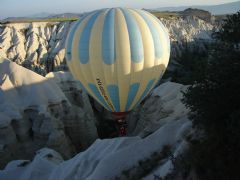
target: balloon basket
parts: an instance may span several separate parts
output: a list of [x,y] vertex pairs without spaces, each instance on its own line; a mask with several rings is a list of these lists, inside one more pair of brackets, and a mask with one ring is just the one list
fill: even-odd
[[129,113],[127,112],[114,112],[112,113],[114,117],[116,120],[117,125],[118,133],[120,137],[125,136],[126,136],[127,132],[127,124],[125,118],[125,116]]
[[118,132],[119,136],[126,136],[127,132],[127,124],[125,120],[123,119],[118,119],[117,122]]

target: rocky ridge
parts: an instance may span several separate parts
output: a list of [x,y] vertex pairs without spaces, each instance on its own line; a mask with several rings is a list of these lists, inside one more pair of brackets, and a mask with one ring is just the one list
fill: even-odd
[[0,41],[1,55],[19,64],[43,75],[53,70],[64,70],[65,68],[64,58],[65,52],[64,45],[67,34],[70,27],[71,22],[65,22],[60,23],[56,22],[44,22],[22,23],[18,23],[8,24],[5,26],[0,28]]
[[[0,55],[9,59],[40,74],[45,75],[49,72],[53,71],[66,70],[67,68],[64,56],[65,56],[65,51],[64,46],[66,37],[70,27],[75,23],[71,21],[67,21],[65,22],[43,22],[21,23],[6,24],[0,27]],[[180,54],[182,49],[185,47],[186,43],[201,43],[207,41],[211,41],[211,30],[215,27],[214,23],[206,21],[194,16],[188,16],[184,18],[176,18],[160,19],[167,28],[170,34],[171,42],[171,58],[173,59]]]
[[[111,119],[110,113],[103,110],[101,106],[95,102],[90,102],[89,98],[85,92],[83,92],[78,84],[71,76],[69,72],[53,72],[46,74],[50,71],[55,71],[67,69],[64,58],[65,54],[64,45],[66,36],[69,29],[73,22],[57,22],[53,23],[45,22],[39,23],[23,23],[9,24],[0,27],[0,56],[6,57],[17,63],[12,63],[7,60],[2,60],[0,64],[0,78],[1,82],[0,91],[0,100],[6,104],[1,104],[0,111],[0,152],[1,162],[0,167],[4,167],[7,162],[14,159],[30,159],[34,157],[34,153],[41,148],[46,147],[53,149],[61,154],[50,153],[50,159],[56,163],[56,168],[59,169],[66,166],[59,164],[65,159],[69,159],[75,154],[87,148],[98,138],[97,127],[96,127],[99,122],[98,114],[103,114],[103,120]],[[128,136],[139,136],[135,138],[110,140],[103,141],[99,140],[93,144],[91,148],[77,158],[69,161],[77,161],[73,170],[77,168],[81,162],[83,157],[84,163],[89,164],[87,157],[91,151],[98,152],[105,146],[105,150],[98,156],[90,156],[93,160],[89,166],[89,174],[82,173],[83,177],[95,178],[91,173],[96,173],[102,169],[110,169],[103,166],[95,168],[99,161],[111,161],[118,158],[119,151],[127,144],[130,150],[136,143],[140,143],[140,137],[142,142],[149,141],[144,139],[165,125],[174,126],[176,131],[176,136],[172,136],[170,141],[165,141],[163,145],[172,144],[174,154],[178,154],[178,148],[182,149],[179,142],[184,142],[184,138],[178,136],[177,128],[187,123],[187,131],[191,130],[187,116],[187,110],[180,100],[182,95],[180,92],[186,90],[187,87],[179,84],[171,83],[166,83],[155,89],[149,97],[126,118],[129,125]],[[204,42],[211,41],[211,30],[215,27],[213,23],[202,20],[196,17],[161,19],[169,31],[171,40],[171,55],[172,61],[179,55],[186,44],[201,43],[204,49]],[[35,173],[34,161],[36,161],[37,168],[42,165],[37,165],[43,158],[42,152],[41,155],[36,157],[28,168],[32,169],[30,173]],[[5,172],[9,175],[11,171],[19,167],[19,163],[14,161],[5,168]],[[166,159],[167,164],[156,169],[156,174],[164,175],[162,168],[171,168],[171,163]],[[105,154],[111,153],[114,148],[116,150],[111,157],[104,159]],[[19,64],[40,74],[46,76],[44,77],[19,66],[16,64]],[[123,176],[120,170],[111,176]],[[40,82],[44,88],[41,92],[37,87]],[[43,95],[48,95],[44,102],[39,101]],[[149,174],[146,178],[153,179],[153,174]],[[154,152],[151,150],[147,150],[148,155]],[[15,99],[20,100],[17,107]],[[37,99],[29,103],[28,99]],[[3,99],[8,94],[8,101]],[[53,179],[57,174],[52,174]],[[162,145],[157,151],[161,151]],[[30,95],[36,98],[29,98]],[[138,159],[133,163],[137,164]],[[46,154],[44,149],[44,159]],[[23,175],[22,179],[27,179]],[[129,145],[134,141],[133,145]],[[74,175],[70,171],[70,175]],[[176,121],[179,120],[180,124]]]
[[46,78],[20,66],[6,59],[0,59],[0,146],[0,167],[2,167],[11,160],[21,158],[30,158],[34,156],[36,150],[45,147],[52,148],[60,153],[66,160],[78,152],[83,150],[90,146],[98,137],[97,130],[95,124],[95,117],[91,108],[88,97],[80,88],[77,83],[67,72],[61,79],[62,72],[49,74]]
[[129,136],[132,132],[133,137],[122,137],[110,139],[98,139],[86,150],[78,154],[67,161],[63,161],[62,154],[48,148],[44,148],[37,151],[35,156],[32,161],[26,160],[18,160],[8,163],[4,170],[0,171],[0,179],[10,179],[31,180],[38,180],[47,179],[51,180],[58,179],[87,179],[91,180],[98,179],[140,179],[149,180],[158,177],[163,178],[173,170],[173,163],[171,159],[177,157],[189,147],[185,139],[191,132],[191,123],[187,117],[188,109],[181,103],[182,91],[186,90],[187,86],[175,83],[167,82],[154,89],[153,93],[142,103],[140,110],[136,110],[139,116],[134,113],[130,114],[132,123],[129,122]]

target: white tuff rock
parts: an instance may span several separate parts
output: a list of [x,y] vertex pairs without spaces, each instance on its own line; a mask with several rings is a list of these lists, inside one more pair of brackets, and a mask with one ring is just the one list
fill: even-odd
[[[0,47],[2,47],[2,50],[0,50],[0,55],[8,58],[13,61],[17,62],[18,64],[22,64],[26,67],[40,74],[44,75],[48,72],[53,71],[66,70],[65,53],[64,46],[67,34],[70,28],[74,23],[67,21],[65,22],[57,22],[53,23],[41,22],[26,23],[8,24],[0,28]],[[200,19],[196,17],[191,17],[183,18],[179,18],[165,19],[160,19],[167,28],[170,34],[171,44],[171,57],[173,58],[180,54],[181,50],[184,46],[186,42],[189,43],[196,41],[207,41],[211,40],[211,30],[213,29],[214,25],[209,22]]]
[[[0,63],[0,146],[0,167],[2,167],[10,160],[18,158],[30,158],[34,156],[35,151],[46,146],[54,149],[61,153],[65,159],[73,156],[77,151],[81,151],[87,148],[98,137],[95,124],[95,119],[92,111],[89,106],[89,100],[83,97],[81,90],[73,80],[69,81],[65,77],[67,74],[62,73],[62,79],[59,84],[54,81],[54,75],[51,80],[20,66],[9,60],[0,58]],[[65,85],[62,91],[59,87],[61,83]],[[73,96],[77,96],[79,97],[74,99]]]
[[[57,179],[60,180],[67,179],[94,180],[96,179],[101,180],[118,178],[123,179],[135,178],[140,179],[142,178],[146,180],[154,179],[154,176],[163,177],[170,173],[173,167],[172,162],[168,156],[162,156],[163,151],[170,151],[174,158],[180,154],[187,148],[187,144],[185,140],[186,135],[191,131],[191,123],[186,116],[186,108],[180,103],[181,93],[186,87],[175,83],[165,83],[156,88],[148,100],[142,105],[145,106],[149,106],[147,116],[152,118],[151,123],[156,123],[154,124],[160,128],[155,131],[156,128],[148,125],[144,127],[149,129],[149,131],[154,131],[154,133],[144,138],[140,138],[139,136],[131,137],[124,137],[111,139],[97,140],[85,151],[78,154],[70,160],[64,162],[59,154],[49,149],[43,149],[36,155],[32,162],[26,161],[14,161],[9,163],[3,171],[0,171],[0,179],[6,179],[10,180],[16,178],[20,180],[40,180],[44,179],[53,180]],[[160,104],[164,110],[168,111],[169,119],[163,118],[160,111],[158,115],[153,111],[150,112],[150,109],[154,110],[157,105],[160,101],[164,101],[163,105]],[[149,166],[148,162],[156,162],[155,167],[144,177],[140,176],[143,170],[143,166]],[[156,100],[156,104],[150,104],[148,101],[153,102],[152,98]],[[162,157],[158,162],[154,161],[161,156]],[[140,115],[144,115],[144,111]],[[145,130],[143,127],[143,133]]]

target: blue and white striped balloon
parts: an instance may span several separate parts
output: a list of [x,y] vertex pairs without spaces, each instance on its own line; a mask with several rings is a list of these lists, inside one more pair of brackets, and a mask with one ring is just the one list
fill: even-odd
[[66,40],[66,56],[68,67],[75,78],[80,81],[85,90],[104,107],[110,111],[115,112],[124,112],[129,111],[134,108],[137,104],[141,102],[162,76],[168,64],[170,53],[170,44],[168,32],[161,22],[154,16],[146,11],[126,8],[113,8],[111,9],[104,9],[95,11],[86,15],[76,22],[71,29]]

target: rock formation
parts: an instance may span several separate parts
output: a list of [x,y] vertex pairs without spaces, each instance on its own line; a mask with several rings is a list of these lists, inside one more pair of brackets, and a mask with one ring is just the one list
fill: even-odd
[[1,55],[8,58],[13,61],[38,73],[44,75],[48,72],[55,70],[64,70],[66,67],[64,61],[65,50],[64,47],[65,41],[71,22],[65,22],[60,23],[46,22],[22,23],[10,23],[5,26],[1,27],[0,32],[0,39]]
[[[8,164],[3,171],[0,171],[0,179],[39,180],[46,179],[51,180],[60,179],[58,180],[69,179],[96,179],[100,180],[111,179],[142,179],[149,180],[155,177],[164,177],[171,172],[173,168],[172,159],[179,156],[188,147],[185,139],[191,130],[191,123],[186,116],[187,110],[180,100],[183,92],[187,87],[179,84],[167,82],[156,88],[146,101],[142,105],[142,111],[138,111],[140,117],[136,120],[141,122],[132,132],[133,134],[144,135],[144,139],[139,136],[131,137],[123,137],[111,139],[97,140],[85,151],[78,154],[68,161],[64,161],[60,154],[50,149],[45,148],[38,151],[35,157],[32,161],[13,161]],[[146,135],[153,132],[152,135]],[[145,116],[146,120],[141,117]]]
[[[64,46],[66,37],[69,29],[75,22],[68,21],[64,22],[44,22],[22,23],[11,23],[3,25],[0,29],[0,55],[4,56],[17,63],[40,74],[45,75],[49,72],[53,71],[66,70],[67,68],[64,56],[65,56],[65,51]],[[198,44],[202,41],[207,41],[211,40],[211,30],[215,27],[211,22],[205,21],[195,16],[188,16],[184,18],[179,17],[167,19],[160,19],[169,31],[171,39],[171,57],[172,59],[181,53],[181,50],[185,47],[186,43],[194,43],[196,40]]]
[[[0,168],[6,167],[4,171],[0,171],[0,179],[37,179],[80,179],[97,179],[139,177],[139,162],[144,162],[157,156],[167,147],[171,151],[171,155],[176,156],[187,147],[184,139],[191,129],[191,124],[187,117],[187,110],[180,100],[182,96],[181,91],[185,91],[187,87],[180,84],[167,82],[154,89],[148,97],[132,112],[127,117],[128,127],[128,135],[133,137],[99,140],[95,141],[98,137],[97,127],[101,121],[112,119],[111,114],[105,110],[96,102],[91,99],[81,88],[77,81],[73,79],[70,73],[62,71],[67,69],[65,61],[65,51],[64,46],[67,33],[74,22],[42,22],[6,24],[0,27],[0,56],[9,58],[11,61],[1,58],[0,65]],[[203,49],[205,42],[211,41],[211,31],[216,25],[193,16],[161,19],[169,31],[171,39],[171,63],[179,55],[186,44],[190,45],[195,43],[202,44]],[[154,179],[153,174],[163,177],[171,171],[172,163],[168,157],[161,158],[160,166],[146,175],[145,179]],[[14,159],[29,159],[25,161],[12,161],[5,167],[6,163]],[[77,153],[80,153],[70,160],[63,163],[63,160],[73,157]],[[129,163],[128,157],[133,157]],[[37,150],[34,160],[30,161],[34,156]],[[37,171],[41,175],[36,176]],[[90,146],[87,150],[81,153],[85,149]],[[50,72],[61,70],[60,72]],[[28,70],[20,66],[28,68]],[[29,70],[37,72],[37,74]]]
[[[95,122],[95,118],[90,108],[88,99],[82,93],[77,86],[76,82],[68,81],[68,78],[62,78],[58,83],[64,84],[65,91],[61,90],[54,80],[56,76],[51,76],[53,79],[48,79],[5,59],[0,59],[0,144],[0,155],[1,159],[0,163],[0,167],[2,167],[10,160],[18,158],[30,158],[34,156],[35,151],[41,148],[46,147],[52,148],[61,153],[64,158],[71,158],[75,153],[83,150],[93,143],[98,137]],[[68,99],[65,94],[69,97],[74,96],[79,96],[76,100],[75,105],[71,98]],[[61,76],[65,76],[63,72]],[[69,88],[70,91],[65,90]]]
[[181,16],[185,17],[192,16],[192,17],[195,16],[205,21],[210,22],[211,22],[212,18],[212,16],[210,12],[204,10],[198,9],[189,8],[185,9],[186,10],[180,12]]

